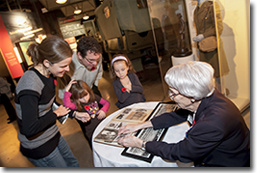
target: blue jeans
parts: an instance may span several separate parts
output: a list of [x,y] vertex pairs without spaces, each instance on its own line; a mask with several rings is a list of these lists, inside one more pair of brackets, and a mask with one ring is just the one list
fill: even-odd
[[61,136],[57,147],[56,147],[54,151],[47,156],[43,158],[39,159],[36,159],[28,158],[35,166],[40,167],[79,167],[79,164],[77,160],[74,156],[69,146],[63,137]]

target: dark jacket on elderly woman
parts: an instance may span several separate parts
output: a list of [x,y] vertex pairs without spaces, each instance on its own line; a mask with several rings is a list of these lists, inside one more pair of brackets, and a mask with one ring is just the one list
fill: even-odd
[[[161,157],[165,159],[174,161],[178,160],[185,163],[194,162],[194,166],[222,166],[235,167],[250,166],[250,132],[238,108],[227,98],[218,91],[216,89],[210,97],[202,99],[201,103],[195,115],[195,123],[186,133],[186,137],[181,141],[177,143],[168,144],[164,142],[146,142],[146,150],[151,153]],[[158,129],[171,126],[179,123],[185,121],[187,117],[172,112],[170,113],[166,113],[160,116],[153,118],[151,121],[153,125],[154,129]]]

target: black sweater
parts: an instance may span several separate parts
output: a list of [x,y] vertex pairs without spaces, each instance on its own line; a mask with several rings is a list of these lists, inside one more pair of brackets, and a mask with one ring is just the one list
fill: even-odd
[[54,78],[52,77],[47,78],[38,72],[34,67],[26,71],[19,81],[16,88],[15,97],[15,103],[18,119],[18,123],[19,129],[18,138],[20,141],[20,149],[23,154],[24,155],[30,158],[39,159],[44,157],[48,155],[55,149],[58,144],[60,135],[58,127],[56,125],[56,120],[57,116],[52,109],[52,105],[55,99],[55,91]]

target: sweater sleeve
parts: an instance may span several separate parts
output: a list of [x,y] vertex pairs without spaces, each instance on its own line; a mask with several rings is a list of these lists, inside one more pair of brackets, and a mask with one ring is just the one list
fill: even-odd
[[130,73],[132,74],[129,74],[131,81],[132,85],[132,89],[131,92],[139,93],[143,93],[143,87],[139,80],[138,76],[134,73]]
[[71,102],[70,97],[71,97],[71,93],[70,92],[66,92],[65,90],[64,95],[63,102],[65,107],[67,107],[73,110],[77,110],[76,105],[75,104]]
[[100,109],[102,110],[106,113],[108,111],[110,104],[108,101],[102,98],[101,97],[99,104],[103,105],[104,106]]
[[46,112],[44,116],[39,117],[38,106],[38,97],[33,95],[24,95],[19,98],[22,112],[22,126],[21,133],[25,135],[28,139],[29,138],[36,136],[40,133],[47,129],[56,123],[56,119],[57,117],[55,113],[54,114],[51,108],[48,112]]
[[158,129],[170,127],[177,124],[181,123],[187,120],[187,116],[189,115],[184,115],[176,114],[178,113],[171,111],[173,112],[167,113],[165,113],[159,116],[155,117],[152,119],[151,120],[151,121],[153,125],[153,127],[155,130]]
[[168,143],[161,141],[150,141],[146,143],[146,150],[152,154],[159,156],[164,159],[171,160],[171,161],[178,160],[186,163],[194,161],[204,157],[209,153],[213,151],[222,141],[224,135],[223,131],[219,130],[218,127],[215,127],[210,124],[202,122],[203,125],[197,125],[197,128],[195,128],[196,125],[189,131],[187,137],[177,143]]

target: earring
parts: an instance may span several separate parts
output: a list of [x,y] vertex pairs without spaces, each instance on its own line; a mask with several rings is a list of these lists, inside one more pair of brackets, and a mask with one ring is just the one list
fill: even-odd
[[52,74],[51,73],[48,67],[47,70],[48,75]]
[[192,99],[190,100],[192,104],[193,103],[195,102],[195,99]]

